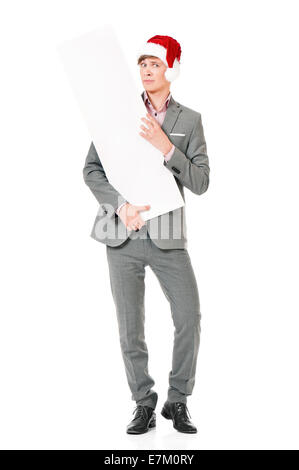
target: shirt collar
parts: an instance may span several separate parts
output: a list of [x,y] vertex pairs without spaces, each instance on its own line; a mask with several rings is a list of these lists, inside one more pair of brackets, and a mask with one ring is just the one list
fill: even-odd
[[[144,92],[144,103],[149,105],[149,106],[153,108],[152,103],[150,101],[147,93],[145,89]],[[171,96],[171,92],[169,92],[169,94],[164,102],[163,106],[161,108],[158,112],[161,112],[165,105],[166,105],[166,109],[168,107]]]

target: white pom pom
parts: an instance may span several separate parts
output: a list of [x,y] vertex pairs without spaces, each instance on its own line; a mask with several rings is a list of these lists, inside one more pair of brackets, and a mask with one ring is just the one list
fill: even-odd
[[175,80],[179,76],[180,72],[180,64],[177,59],[175,59],[172,68],[167,68],[167,70],[165,72],[165,77],[167,81],[171,82]]

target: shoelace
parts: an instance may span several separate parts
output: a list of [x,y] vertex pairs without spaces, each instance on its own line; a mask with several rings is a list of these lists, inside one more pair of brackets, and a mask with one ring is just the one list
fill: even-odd
[[136,417],[135,415],[134,420],[140,417],[144,418],[142,419],[147,419],[147,417],[148,417],[146,408],[142,405],[137,405],[137,406],[134,410],[132,414],[134,414],[136,410]]
[[176,402],[176,407],[175,416],[176,414],[180,414],[182,415],[188,419],[188,414],[190,419],[191,419],[191,416],[189,411],[186,405],[180,402]]

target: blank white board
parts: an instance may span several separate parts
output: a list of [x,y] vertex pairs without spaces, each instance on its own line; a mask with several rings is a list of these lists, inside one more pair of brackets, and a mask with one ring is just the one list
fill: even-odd
[[132,77],[116,34],[111,26],[107,25],[100,29],[95,30],[74,39],[66,41],[57,48],[73,91],[88,128],[109,182],[117,189],[122,196],[132,204],[140,205],[151,204],[151,209],[140,213],[145,221],[185,205],[172,173],[163,164],[164,158],[162,153],[140,135],[141,117],[145,117],[147,111],[141,96]]

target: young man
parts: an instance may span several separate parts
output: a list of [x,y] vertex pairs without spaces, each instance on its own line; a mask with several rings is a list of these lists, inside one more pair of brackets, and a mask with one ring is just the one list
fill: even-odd
[[[93,143],[91,143],[83,171],[84,179],[100,204],[100,212],[96,218],[91,236],[106,245],[111,288],[117,315],[121,348],[127,378],[133,399],[137,403],[135,417],[126,428],[129,434],[141,434],[156,426],[155,410],[158,396],[153,389],[154,381],[148,372],[148,352],[144,336],[144,321],[145,267],[149,265],[157,277],[170,306],[175,328],[172,367],[169,376],[168,396],[161,413],[167,419],[172,420],[174,428],[179,432],[192,433],[198,432],[195,426],[190,420],[187,405],[187,397],[193,391],[200,338],[200,323],[201,315],[197,283],[187,248],[185,211],[183,207],[144,222],[140,213],[150,207],[132,205],[109,183]],[[158,36],[151,37],[139,52],[138,61],[144,91],[141,95],[148,111],[142,123],[139,134],[161,152],[161,162],[173,175],[184,200],[184,185],[196,195],[201,195],[208,189],[210,171],[206,145],[200,113],[182,105],[174,100],[170,92],[170,83],[179,76],[181,49],[180,44],[170,36]],[[104,236],[100,228],[104,219],[109,233],[118,233],[117,236]],[[120,234],[113,229],[126,229]],[[111,213],[106,210],[109,206]]]

